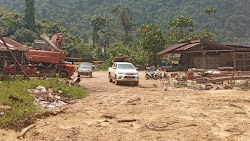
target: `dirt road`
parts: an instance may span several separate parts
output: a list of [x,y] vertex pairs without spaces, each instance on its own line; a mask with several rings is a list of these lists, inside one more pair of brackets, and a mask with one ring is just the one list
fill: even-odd
[[[169,91],[163,91],[162,81],[156,80],[145,80],[143,76],[145,72],[140,72],[140,83],[138,87],[127,85],[117,86],[113,83],[108,82],[107,72],[93,72],[94,78],[83,78],[80,84],[91,92],[89,97],[81,100],[77,103],[69,106],[65,113],[60,115],[43,119],[36,122],[36,126],[32,131],[28,132],[23,140],[86,140],[104,141],[108,140],[121,141],[128,141],[132,140],[137,141],[146,140],[153,141],[198,140],[235,140],[246,141],[250,139],[250,91],[232,90],[204,91],[197,91],[184,88],[180,89],[171,88]],[[16,140],[17,133],[12,131],[0,130],[0,140]],[[132,122],[117,122],[124,119],[136,120]],[[112,119],[102,117],[104,114]]]

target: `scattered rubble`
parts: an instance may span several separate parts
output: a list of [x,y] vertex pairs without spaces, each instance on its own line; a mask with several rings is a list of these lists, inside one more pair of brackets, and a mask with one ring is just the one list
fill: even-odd
[[[189,69],[189,70],[186,74],[185,72],[173,73],[171,75],[171,86],[178,87],[176,88],[186,87],[197,90],[215,90],[232,89],[238,86],[241,89],[249,89],[250,87],[250,83],[249,76],[241,74],[234,75],[236,74],[232,71],[228,71],[214,70],[208,70],[206,71],[202,69]],[[236,80],[241,80],[241,82],[237,85]],[[166,85],[163,85],[165,91],[167,90]]]
[[45,87],[41,86],[39,86],[34,89],[35,90],[29,90],[31,91],[34,98],[35,98],[34,102],[41,107],[48,110],[58,110],[58,108],[71,102],[68,99],[57,94],[52,92],[51,90],[47,91]]
[[70,83],[72,85],[80,86],[79,85],[80,80],[81,81],[80,75],[79,75],[75,77],[74,77]]
[[224,89],[233,89],[232,86],[228,85],[224,85],[223,88]]
[[243,89],[250,88],[250,80],[244,80],[240,82],[239,87],[239,88]]
[[98,124],[104,122],[108,122],[110,121],[106,119],[104,120],[98,120],[96,121]]
[[141,101],[141,98],[140,97],[136,97],[138,98],[128,100],[127,103],[133,103],[137,101]]

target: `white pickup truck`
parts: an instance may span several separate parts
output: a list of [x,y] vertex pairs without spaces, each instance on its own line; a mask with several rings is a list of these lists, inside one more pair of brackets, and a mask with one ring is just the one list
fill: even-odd
[[117,86],[120,83],[118,82],[124,81],[129,82],[133,82],[135,86],[138,86],[139,82],[139,74],[137,70],[136,69],[133,64],[126,62],[114,62],[112,66],[113,67],[109,67],[109,81],[112,82],[114,81]]

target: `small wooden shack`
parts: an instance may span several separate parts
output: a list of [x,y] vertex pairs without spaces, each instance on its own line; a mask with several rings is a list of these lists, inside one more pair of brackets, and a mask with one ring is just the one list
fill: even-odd
[[245,71],[250,71],[250,47],[243,46],[225,45],[205,40],[204,40],[198,39],[200,40],[194,40],[182,42],[178,44],[169,47],[156,54],[160,55],[173,54],[181,54],[181,56],[179,62],[179,66],[183,68],[184,69],[192,68],[211,69],[217,69],[220,67],[232,67],[236,72],[236,70]]
[[[20,69],[17,64],[13,57],[12,56],[9,51],[4,44],[2,40],[0,40],[0,74],[4,74],[9,73],[7,69],[8,67],[12,66],[13,69],[14,67],[14,72],[15,72]],[[19,62],[19,63],[23,65],[27,63],[26,57],[25,56],[28,50],[28,47],[25,46],[9,38],[5,37],[3,37],[4,40],[8,46],[11,51],[17,59]]]

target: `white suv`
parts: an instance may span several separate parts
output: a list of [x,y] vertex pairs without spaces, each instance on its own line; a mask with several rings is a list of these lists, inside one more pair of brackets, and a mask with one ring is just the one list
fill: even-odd
[[126,62],[115,62],[112,67],[109,67],[109,78],[110,82],[112,82],[114,81],[117,86],[121,81],[134,82],[134,85],[137,86],[138,86],[139,82],[139,74],[137,70],[136,69],[133,64]]

